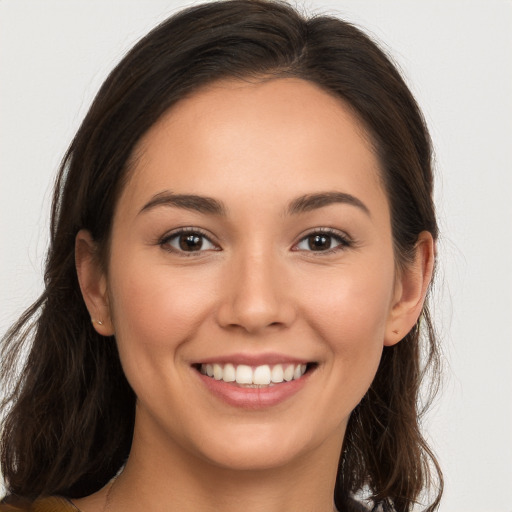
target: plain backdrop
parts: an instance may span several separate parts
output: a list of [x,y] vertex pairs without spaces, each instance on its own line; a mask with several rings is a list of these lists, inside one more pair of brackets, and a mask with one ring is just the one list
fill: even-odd
[[[436,200],[442,232],[439,248],[439,269],[435,297],[435,313],[445,352],[446,366],[443,392],[424,424],[445,472],[446,489],[442,512],[512,512],[512,467],[512,45],[512,2],[503,0],[458,1],[308,0],[296,3],[310,12],[321,11],[336,13],[357,24],[373,35],[397,62],[425,114],[436,149]],[[41,292],[44,257],[47,244],[49,202],[54,174],[70,141],[103,79],[134,42],[170,13],[187,4],[173,0],[0,0],[0,335]]]

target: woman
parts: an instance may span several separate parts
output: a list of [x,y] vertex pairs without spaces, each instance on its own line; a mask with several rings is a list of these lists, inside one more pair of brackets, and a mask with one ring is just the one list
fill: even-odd
[[[32,342],[21,376],[10,389],[0,455],[8,493],[1,510],[79,510],[86,512],[147,510],[346,511],[363,509],[356,498],[364,498],[376,509],[406,511],[439,480],[425,510],[437,509],[442,487],[441,472],[419,429],[418,392],[424,371],[437,368],[437,348],[425,301],[433,272],[437,228],[432,199],[431,144],[417,105],[393,65],[368,37],[345,22],[325,16],[306,19],[286,4],[256,0],[234,0],[201,5],[179,12],[142,39],[107,78],[68,151],[55,189],[45,292],[5,337],[2,376],[7,384],[24,343]],[[419,362],[425,352],[426,368]]]

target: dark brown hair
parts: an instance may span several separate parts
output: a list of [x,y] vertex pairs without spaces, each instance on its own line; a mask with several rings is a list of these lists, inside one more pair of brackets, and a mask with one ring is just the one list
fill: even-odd
[[[399,265],[408,265],[420,232],[426,230],[438,237],[432,194],[431,142],[419,108],[391,60],[362,31],[337,18],[322,15],[306,18],[284,2],[259,0],[229,0],[194,6],[171,17],[143,38],[114,69],[101,88],[63,160],[54,193],[50,242],[45,275],[45,292],[5,336],[2,349],[2,383],[7,394],[3,404],[5,416],[0,445],[2,469],[9,493],[30,498],[52,494],[78,498],[99,490],[120,469],[129,454],[134,422],[135,397],[123,374],[114,340],[109,344],[93,330],[78,284],[74,259],[75,236],[82,227],[90,231],[105,255],[117,199],[125,181],[133,149],[142,136],[172,105],[203,86],[223,78],[260,79],[271,77],[297,77],[314,83],[351,106],[365,126],[381,162],[382,179],[389,198],[396,258]],[[335,500],[340,509],[348,496],[366,491],[374,504],[389,503],[398,511],[409,511],[425,489],[431,491],[428,512],[437,509],[442,489],[441,470],[420,431],[421,413],[420,384],[426,372],[437,382],[439,355],[427,305],[420,320],[399,344],[385,348],[375,380],[350,417],[339,466]]]

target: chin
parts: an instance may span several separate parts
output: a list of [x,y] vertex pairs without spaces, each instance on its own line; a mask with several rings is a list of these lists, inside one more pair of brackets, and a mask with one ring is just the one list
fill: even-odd
[[207,460],[213,465],[227,470],[244,471],[256,471],[282,468],[292,464],[296,464],[323,444],[330,450],[334,449],[340,451],[344,432],[344,427],[335,428],[332,432],[322,431],[325,427],[317,428],[316,433],[320,432],[324,435],[320,436],[315,435],[308,425],[293,425],[273,424],[269,421],[259,425],[244,425],[228,428],[226,434],[221,437],[212,436],[206,440],[200,452],[200,457]]
[[299,446],[291,447],[278,446],[276,442],[271,442],[266,445],[262,445],[258,440],[250,440],[232,443],[228,449],[223,448],[216,450],[214,446],[207,452],[201,455],[213,465],[226,470],[237,471],[261,471],[282,468],[292,463],[303,456],[304,448]]

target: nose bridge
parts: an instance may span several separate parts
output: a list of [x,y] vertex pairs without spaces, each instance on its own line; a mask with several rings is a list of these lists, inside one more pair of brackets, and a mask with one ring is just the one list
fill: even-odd
[[284,269],[279,257],[275,252],[259,245],[253,245],[233,256],[230,267],[229,276],[225,294],[219,317],[222,326],[238,326],[249,332],[257,332],[271,326],[282,326],[290,324],[294,318],[293,306],[286,296]]

